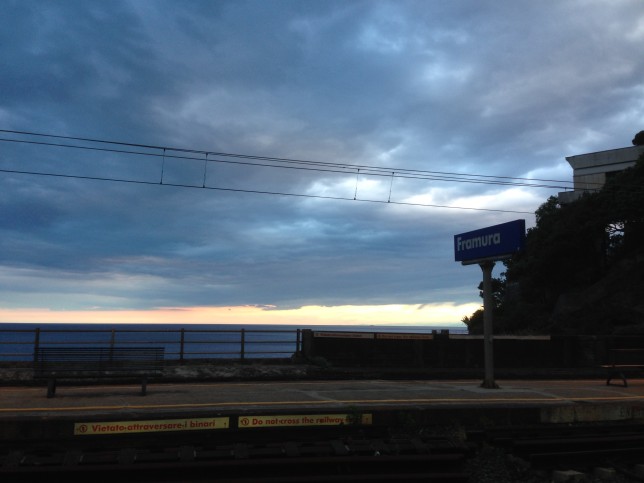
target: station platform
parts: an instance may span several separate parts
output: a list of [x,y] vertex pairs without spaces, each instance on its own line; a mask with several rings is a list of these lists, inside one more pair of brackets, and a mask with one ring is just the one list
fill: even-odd
[[41,386],[6,386],[0,388],[0,440],[35,440],[137,433],[155,434],[182,431],[212,431],[217,432],[290,428],[312,428],[320,426],[396,424],[402,414],[412,414],[420,424],[437,425],[452,421],[465,425],[490,424],[514,425],[527,424],[562,424],[627,421],[644,419],[644,379],[630,379],[628,387],[606,385],[603,379],[497,380],[499,389],[481,388],[481,379],[424,380],[318,380],[207,382],[196,381],[151,383],[146,396],[140,395],[140,385],[60,385],[54,398],[46,398],[46,388]]

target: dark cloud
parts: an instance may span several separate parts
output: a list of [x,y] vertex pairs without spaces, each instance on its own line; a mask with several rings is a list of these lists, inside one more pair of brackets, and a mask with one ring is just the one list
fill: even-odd
[[[625,146],[643,125],[644,60],[639,53],[644,37],[644,6],[637,0],[607,3],[569,0],[546,6],[536,2],[315,1],[248,1],[207,2],[70,1],[65,3],[5,2],[0,23],[0,52],[5,66],[0,72],[0,128],[171,147],[405,169],[570,180],[567,155]],[[453,263],[452,234],[521,217],[533,222],[532,215],[400,206],[387,201],[531,211],[558,189],[506,189],[493,185],[319,172],[212,162],[204,173],[203,153],[191,153],[192,161],[175,157],[176,152],[119,146],[148,156],[1,141],[0,169],[134,180],[151,185],[0,173],[0,306],[147,308],[156,306],[354,304],[477,302],[478,273]],[[253,194],[230,190],[279,192],[378,201],[371,203]],[[73,144],[96,148],[97,144],[6,134],[0,138]]]

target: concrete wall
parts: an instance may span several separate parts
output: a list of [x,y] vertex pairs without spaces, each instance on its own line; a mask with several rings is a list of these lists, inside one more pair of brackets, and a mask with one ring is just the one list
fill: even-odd
[[[303,330],[303,356],[312,361],[323,361],[334,366],[363,367],[457,368],[480,368],[484,367],[483,343],[482,336],[469,336],[450,334],[382,334],[374,332],[346,333]],[[494,367],[514,369],[549,368],[594,368],[608,361],[609,349],[615,347],[644,348],[644,336],[548,336],[526,337],[496,336],[494,342]]]

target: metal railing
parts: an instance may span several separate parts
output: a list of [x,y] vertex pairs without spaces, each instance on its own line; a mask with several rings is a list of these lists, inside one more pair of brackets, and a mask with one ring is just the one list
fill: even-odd
[[192,359],[232,359],[241,361],[253,358],[285,358],[301,351],[302,339],[301,329],[283,330],[240,329],[173,329],[169,330],[116,328],[112,329],[59,329],[37,328],[35,329],[0,329],[0,362],[21,361],[33,361],[38,348],[57,346],[87,346],[110,347],[134,345],[139,346],[145,345],[164,346],[167,359],[177,360],[181,362]]

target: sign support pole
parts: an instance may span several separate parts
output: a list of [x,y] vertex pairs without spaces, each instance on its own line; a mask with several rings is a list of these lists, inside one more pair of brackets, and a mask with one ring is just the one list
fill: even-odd
[[499,388],[494,379],[493,339],[493,312],[494,304],[492,286],[492,271],[495,265],[494,261],[484,261],[479,264],[483,273],[483,287],[484,309],[484,355],[485,377],[481,387],[490,389]]

